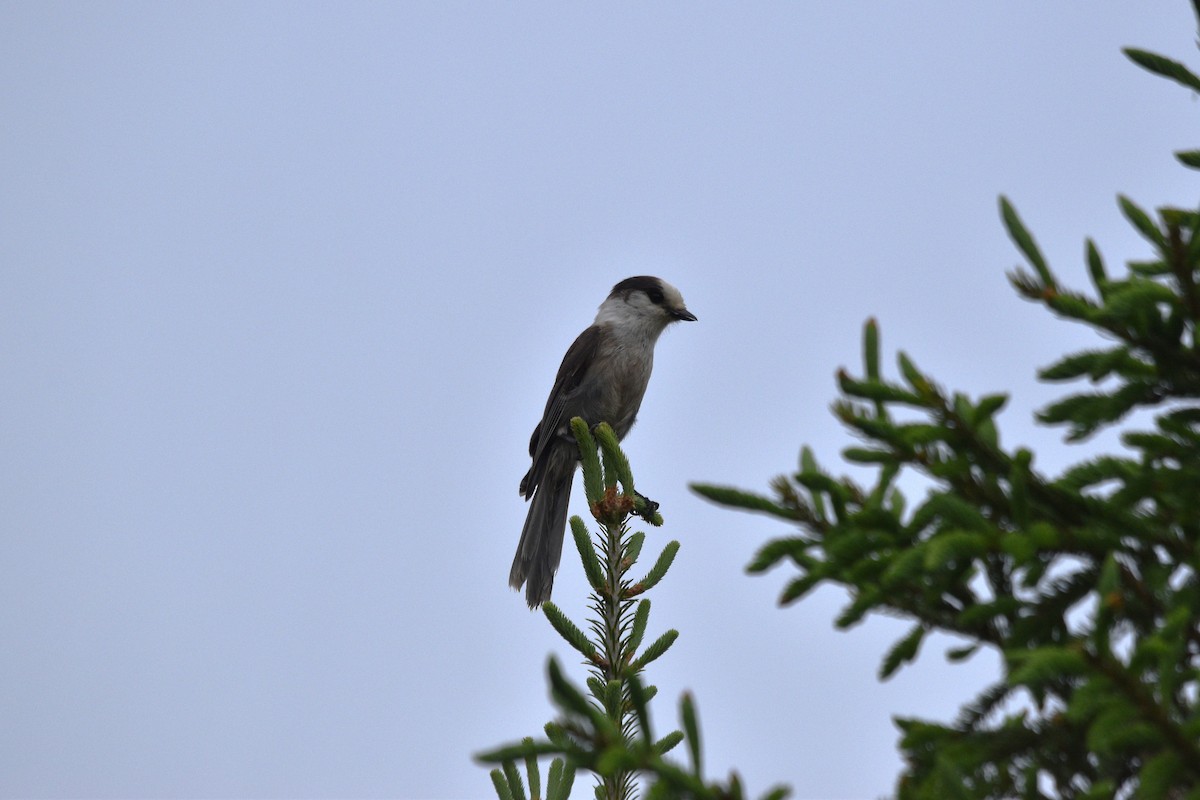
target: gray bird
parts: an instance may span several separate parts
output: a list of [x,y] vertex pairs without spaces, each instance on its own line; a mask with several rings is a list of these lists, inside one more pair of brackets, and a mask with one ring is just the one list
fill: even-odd
[[533,609],[550,598],[555,573],[559,566],[572,484],[578,460],[577,444],[569,428],[570,420],[578,415],[591,426],[607,421],[620,441],[635,422],[652,370],[654,347],[662,331],[674,321],[696,321],[676,288],[656,277],[636,276],[617,283],[600,307],[593,323],[579,335],[564,356],[540,422],[533,431],[529,449],[533,464],[520,483],[520,493],[531,503],[510,572],[509,585],[518,590],[525,584],[527,604]]

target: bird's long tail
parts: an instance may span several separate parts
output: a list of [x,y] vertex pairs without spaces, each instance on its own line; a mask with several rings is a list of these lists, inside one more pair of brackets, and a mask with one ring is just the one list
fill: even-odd
[[510,572],[509,585],[518,591],[524,583],[526,590],[526,601],[531,609],[550,599],[554,577],[560,562],[569,502],[574,474],[577,464],[574,448],[564,444],[555,446],[547,456],[546,467],[530,502],[530,506]]

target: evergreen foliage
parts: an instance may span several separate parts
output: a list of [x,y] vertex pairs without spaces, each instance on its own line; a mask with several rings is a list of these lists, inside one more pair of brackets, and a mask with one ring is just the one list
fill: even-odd
[[[946,654],[954,662],[990,647],[1003,656],[1004,675],[966,704],[952,723],[897,718],[906,765],[896,789],[898,798],[1200,798],[1200,411],[1200,212],[1169,208],[1149,212],[1122,196],[1119,209],[1152,250],[1150,256],[1111,278],[1094,243],[1085,244],[1092,293],[1076,292],[1061,285],[1010,201],[1000,198],[1002,223],[1029,266],[1009,275],[1016,292],[1062,318],[1089,326],[1104,335],[1106,347],[1067,355],[1038,373],[1042,381],[1090,381],[1091,389],[1071,392],[1037,414],[1041,424],[1065,427],[1068,441],[1079,441],[1123,421],[1134,409],[1148,410],[1149,427],[1122,431],[1123,452],[1087,458],[1054,476],[1036,470],[1032,451],[1001,446],[996,419],[1008,398],[1000,393],[976,398],[944,389],[903,353],[897,355],[899,378],[885,377],[880,368],[879,330],[873,319],[865,325],[863,375],[840,374],[834,413],[862,442],[842,455],[875,471],[873,486],[830,475],[804,447],[798,472],[774,481],[772,498],[718,486],[696,485],[693,489],[718,504],[768,514],[799,526],[799,533],[767,543],[748,567],[755,574],[789,560],[799,572],[783,591],[781,603],[793,603],[823,583],[845,588],[851,600],[835,624],[845,629],[872,612],[907,618],[913,626],[883,657],[879,675],[885,679],[916,658],[931,631],[966,640]],[[1124,52],[1137,64],[1200,93],[1200,79],[1181,63],[1132,48]],[[897,478],[914,471],[933,485],[914,506],[896,488]],[[1183,165],[1200,168],[1200,150],[1177,153]]]
[[[631,576],[646,537],[629,529],[630,516],[636,515],[653,525],[663,524],[656,505],[635,492],[631,468],[610,427],[604,422],[593,432],[577,417],[570,423],[580,448],[586,496],[600,530],[592,536],[579,516],[572,517],[569,524],[591,589],[589,622],[581,628],[551,602],[541,606],[549,623],[582,658],[589,671],[585,691],[570,681],[555,658],[549,660],[548,679],[558,718],[544,726],[544,740],[530,738],[477,755],[479,762],[500,765],[489,773],[499,800],[540,800],[539,756],[553,756],[545,796],[548,800],[568,799],[577,769],[595,774],[597,800],[623,800],[637,795],[639,779],[644,779],[648,798],[696,798],[700,800],[739,800],[745,796],[736,773],[724,784],[703,780],[699,730],[694,702],[688,694],[682,698],[680,711],[683,728],[655,738],[648,709],[657,689],[642,682],[645,667],[666,653],[679,634],[670,629],[643,647],[652,603],[642,595],[662,581],[678,551],[679,542],[669,542],[644,578],[634,581]],[[663,756],[686,740],[692,768],[687,770]],[[781,800],[788,793],[783,787],[772,790],[763,800]],[[528,795],[517,763],[523,759],[528,782]]]

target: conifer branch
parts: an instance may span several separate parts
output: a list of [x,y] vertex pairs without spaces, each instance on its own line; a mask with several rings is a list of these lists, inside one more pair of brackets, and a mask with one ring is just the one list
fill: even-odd
[[[1200,600],[1195,567],[1200,549],[1200,261],[1200,211],[1165,208],[1152,214],[1122,195],[1117,202],[1126,220],[1153,250],[1151,259],[1128,262],[1126,275],[1111,275],[1092,239],[1085,244],[1085,267],[1097,294],[1093,298],[1062,286],[1009,199],[1000,197],[1000,219],[1028,266],[1009,275],[1016,292],[1056,314],[1116,339],[1114,345],[1066,355],[1038,375],[1045,381],[1091,381],[1093,390],[1070,392],[1038,413],[1037,422],[1065,427],[1069,443],[1122,424],[1139,408],[1154,411],[1152,430],[1124,430],[1125,453],[1088,458],[1052,477],[1035,470],[1032,450],[1002,446],[997,421],[1007,395],[995,392],[976,399],[944,390],[905,353],[897,353],[898,378],[890,380],[880,368],[880,336],[874,319],[864,325],[861,374],[839,370],[833,414],[860,440],[841,454],[847,461],[875,470],[875,485],[864,487],[821,468],[809,447],[802,447],[799,473],[771,481],[772,496],[697,483],[696,492],[726,507],[769,513],[801,529],[763,545],[747,569],[756,574],[790,561],[798,573],[781,592],[780,604],[793,603],[824,583],[844,587],[851,599],[833,623],[844,629],[870,614],[900,615],[913,625],[883,656],[881,679],[916,660],[928,631],[951,632],[968,640],[945,655],[957,662],[990,645],[1006,657],[1006,678],[965,703],[953,726],[899,718],[906,766],[899,797],[1042,798],[1048,788],[1060,797],[1132,796],[1162,798],[1200,796]],[[1131,49],[1126,53],[1145,68],[1200,91],[1200,79],[1178,62]],[[931,484],[926,497],[910,509],[896,486],[907,471]],[[1026,691],[1031,701],[1020,713],[1004,716],[1003,708]],[[1200,150],[1179,155],[1189,166],[1200,167]]]
[[[670,629],[643,647],[650,616],[651,602],[641,596],[661,583],[679,551],[679,542],[668,542],[645,577],[635,583],[630,576],[644,548],[645,534],[628,528],[632,515],[639,512],[650,524],[662,524],[661,515],[635,492],[632,471],[609,425],[601,423],[592,431],[578,418],[570,423],[579,445],[589,506],[599,529],[591,533],[577,515],[569,523],[590,589],[588,622],[581,629],[550,601],[542,605],[544,616],[571,647],[583,656],[590,672],[585,691],[575,686],[552,657],[547,668],[552,697],[561,716],[545,726],[545,740],[524,739],[521,743],[479,754],[477,760],[502,765],[491,773],[494,788],[501,800],[525,800],[517,761],[523,758],[531,794],[536,795],[540,785],[537,757],[554,754],[546,783],[547,800],[566,800],[577,768],[597,777],[596,796],[604,800],[633,798],[638,778],[646,779],[649,797],[693,797],[702,800],[723,800],[743,796],[735,773],[728,785],[704,783],[700,773],[700,742],[693,701],[687,696],[682,707],[684,731],[674,730],[655,740],[649,707],[658,689],[642,682],[646,667],[667,652],[679,634]],[[686,741],[694,769],[690,774],[663,757],[678,744]],[[777,786],[768,797],[784,798],[787,789]]]

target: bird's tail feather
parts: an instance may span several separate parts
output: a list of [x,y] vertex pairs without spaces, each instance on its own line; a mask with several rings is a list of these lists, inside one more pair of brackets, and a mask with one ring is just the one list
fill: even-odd
[[550,599],[554,577],[560,562],[572,482],[577,463],[573,448],[564,445],[555,447],[547,455],[548,461],[533,496],[510,572],[509,585],[518,590],[525,584],[527,603],[531,609]]

